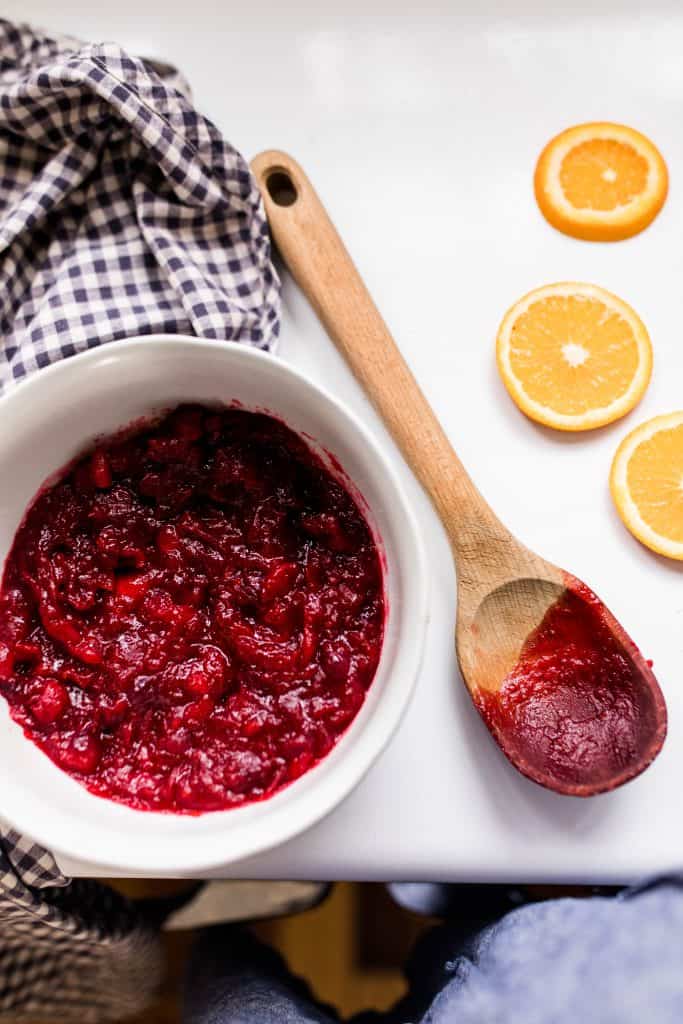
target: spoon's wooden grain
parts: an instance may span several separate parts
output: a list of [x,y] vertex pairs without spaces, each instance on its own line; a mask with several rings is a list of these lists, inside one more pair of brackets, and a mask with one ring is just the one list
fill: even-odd
[[[406,459],[433,502],[449,537],[457,569],[458,599],[456,649],[463,678],[474,700],[481,691],[496,693],[517,663],[528,637],[567,590],[568,575],[521,544],[497,518],[470,479],[396,345],[330,219],[301,167],[286,153],[271,151],[258,155],[250,164],[263,196],[272,235],[284,261],[385,422]],[[629,764],[622,765],[612,778],[580,786],[548,778],[528,764],[520,764],[500,736],[496,737],[507,756],[529,777],[557,791],[580,796],[611,789],[642,771],[659,752],[666,732],[666,712],[661,690],[644,660],[613,617],[608,615],[609,624],[642,678],[643,712],[654,724],[645,746]]]

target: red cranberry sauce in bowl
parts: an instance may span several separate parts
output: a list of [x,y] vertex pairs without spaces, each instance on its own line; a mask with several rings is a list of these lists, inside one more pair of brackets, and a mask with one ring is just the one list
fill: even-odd
[[196,814],[263,800],[303,774],[328,753],[359,711],[377,668],[383,640],[385,609],[380,555],[364,516],[348,490],[299,436],[271,416],[239,410],[181,406],[153,425],[103,441],[42,490],[31,504],[7,557],[0,595],[0,691],[25,733],[55,763],[92,792],[138,809]]

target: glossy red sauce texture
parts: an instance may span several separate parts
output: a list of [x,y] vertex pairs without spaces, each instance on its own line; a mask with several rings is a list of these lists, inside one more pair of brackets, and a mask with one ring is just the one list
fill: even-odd
[[[642,673],[650,670],[631,641],[623,635],[634,656],[618,641],[607,622],[605,605],[584,585],[571,579],[571,588],[550,608],[538,629],[528,639],[519,661],[496,694],[480,692],[476,700],[482,714],[506,754],[525,773],[538,782],[581,795],[585,786],[592,792],[637,764],[645,752],[652,747],[660,723],[663,735],[666,721],[657,722],[657,709]],[[645,768],[661,745],[661,741],[641,766]]]
[[18,531],[6,564],[0,597],[0,689],[15,719],[54,762],[93,792],[140,809],[193,813],[227,808],[267,797],[297,778],[327,754],[360,709],[379,662],[384,626],[383,580],[378,551],[365,520],[347,489],[334,479],[306,443],[273,417],[233,409],[220,411],[187,406],[132,435],[106,440],[37,496]]

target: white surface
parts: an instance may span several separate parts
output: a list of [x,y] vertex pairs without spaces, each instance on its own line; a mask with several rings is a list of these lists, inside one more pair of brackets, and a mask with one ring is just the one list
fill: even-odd
[[342,465],[367,504],[369,523],[381,546],[387,607],[384,641],[375,679],[360,711],[331,753],[298,781],[267,800],[232,810],[196,816],[142,812],[96,797],[52,764],[11,719],[6,701],[0,702],[0,775],[2,779],[2,813],[20,832],[27,832],[54,851],[129,874],[186,875],[222,867],[291,839],[325,816],[350,793],[391,738],[407,706],[422,659],[428,604],[427,570],[416,519],[389,463],[360,421],[281,360],[242,345],[161,335],[132,339],[81,354],[34,375],[0,401],[0,479],[12,481],[0,501],[0,563],[8,551],[27,504],[56,469],[67,464],[97,438],[185,401],[209,403],[238,401],[249,410],[267,410],[318,444],[320,457],[330,465],[327,451]]
[[[683,406],[683,192],[683,11],[675,0],[650,4],[612,0],[574,3],[413,3],[365,1],[251,5],[179,0],[94,4],[89,0],[10,0],[3,11],[92,38],[115,38],[135,51],[179,63],[193,84],[196,101],[247,156],[271,145],[291,150],[316,184],[410,364],[479,486],[513,531],[542,554],[582,576],[604,598],[654,663],[669,704],[670,733],[662,755],[645,775],[616,793],[583,802],[546,793],[514,773],[489,739],[457,677],[452,646],[454,580],[446,544],[431,509],[401,466],[424,529],[432,575],[432,614],[425,663],[415,700],[394,742],[352,797],[327,820],[285,847],[229,871],[242,877],[503,880],[621,880],[681,863],[683,853],[680,789],[683,772],[683,569],[645,552],[622,528],[609,502],[607,479],[612,454],[626,431],[644,418]],[[537,284],[572,278],[603,284],[633,304],[650,330],[655,350],[654,378],[643,402],[627,419],[592,436],[565,437],[534,426],[513,407],[495,373],[492,338],[509,303]],[[533,162],[547,138],[567,125],[596,118],[630,122],[657,142],[669,163],[672,190],[661,216],[645,234],[615,245],[581,243],[551,230],[536,209],[532,189]],[[304,302],[287,282],[282,355],[332,387],[378,432],[382,430]],[[88,873],[88,866],[65,863],[66,869]]]

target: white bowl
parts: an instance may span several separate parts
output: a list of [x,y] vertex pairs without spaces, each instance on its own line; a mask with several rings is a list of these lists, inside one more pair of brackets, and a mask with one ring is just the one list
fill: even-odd
[[421,661],[427,614],[427,572],[417,524],[388,460],[359,420],[326,392],[276,358],[244,346],[177,336],[135,338],[96,349],[42,370],[0,400],[0,558],[3,564],[24,511],[45,480],[101,435],[184,401],[227,404],[237,400],[247,408],[271,412],[335,457],[364,500],[366,514],[383,551],[388,612],[380,664],[363,707],[341,740],[325,759],[297,781],[265,802],[195,817],[137,811],[93,795],[57,767],[12,723],[5,700],[0,699],[0,816],[55,851],[95,865],[138,874],[183,875],[222,866],[280,844],[320,820],[352,790],[387,743],[405,711]]

